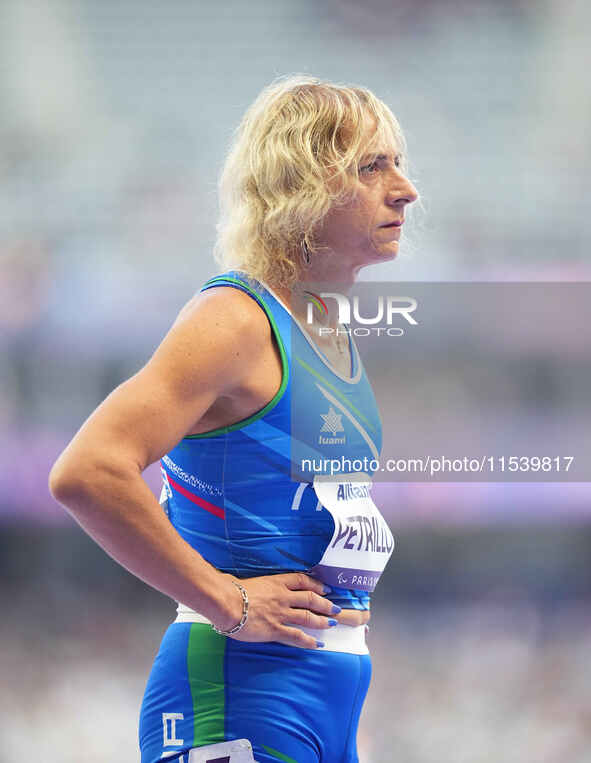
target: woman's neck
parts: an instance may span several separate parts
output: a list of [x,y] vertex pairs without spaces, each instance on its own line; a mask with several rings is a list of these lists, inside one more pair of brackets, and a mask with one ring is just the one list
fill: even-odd
[[[347,297],[353,285],[354,278],[344,281],[341,274],[335,274],[331,280],[325,277],[321,279],[308,272],[304,271],[292,289],[281,287],[273,287],[273,289],[287,306],[294,317],[302,323],[310,322],[308,317],[311,313],[314,317],[314,322],[318,325],[336,328],[339,324],[339,307],[338,296]],[[335,297],[329,297],[329,295],[334,293]]]

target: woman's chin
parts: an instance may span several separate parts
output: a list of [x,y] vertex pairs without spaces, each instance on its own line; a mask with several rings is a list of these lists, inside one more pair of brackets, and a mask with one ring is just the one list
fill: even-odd
[[399,241],[391,241],[387,246],[383,246],[373,252],[372,259],[366,264],[376,264],[376,263],[394,260],[398,256],[399,248]]

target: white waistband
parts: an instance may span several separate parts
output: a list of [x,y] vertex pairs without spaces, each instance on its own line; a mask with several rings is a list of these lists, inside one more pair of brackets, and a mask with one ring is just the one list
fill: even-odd
[[[366,633],[368,629],[366,625],[352,626],[339,623],[327,629],[313,629],[287,622],[286,625],[299,628],[317,640],[324,643],[324,647],[319,647],[317,651],[330,651],[343,652],[360,655],[369,653],[366,642]],[[174,622],[187,622],[212,624],[206,617],[183,604],[178,604],[177,611],[177,616]]]

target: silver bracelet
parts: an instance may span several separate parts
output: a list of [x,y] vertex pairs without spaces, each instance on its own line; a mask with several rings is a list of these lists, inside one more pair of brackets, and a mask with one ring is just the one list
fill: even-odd
[[247,621],[248,616],[249,602],[246,589],[239,583],[234,580],[230,581],[239,588],[242,596],[243,604],[242,618],[239,623],[235,626],[228,630],[224,630],[218,629],[212,622],[211,626],[214,631],[222,635],[226,636],[235,634],[243,628]]

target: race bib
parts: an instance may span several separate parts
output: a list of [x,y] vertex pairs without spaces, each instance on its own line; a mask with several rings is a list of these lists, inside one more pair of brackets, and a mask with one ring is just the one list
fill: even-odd
[[310,570],[310,574],[329,585],[346,588],[373,591],[394,549],[394,537],[370,495],[371,481],[367,476],[367,482],[347,481],[348,477],[360,475],[339,475],[339,481],[330,481],[319,475],[314,478],[313,486],[320,504],[332,514],[335,527],[333,535],[319,563]]
[[223,742],[192,749],[189,755],[189,763],[256,763],[253,756],[252,746],[248,739],[241,739]]

